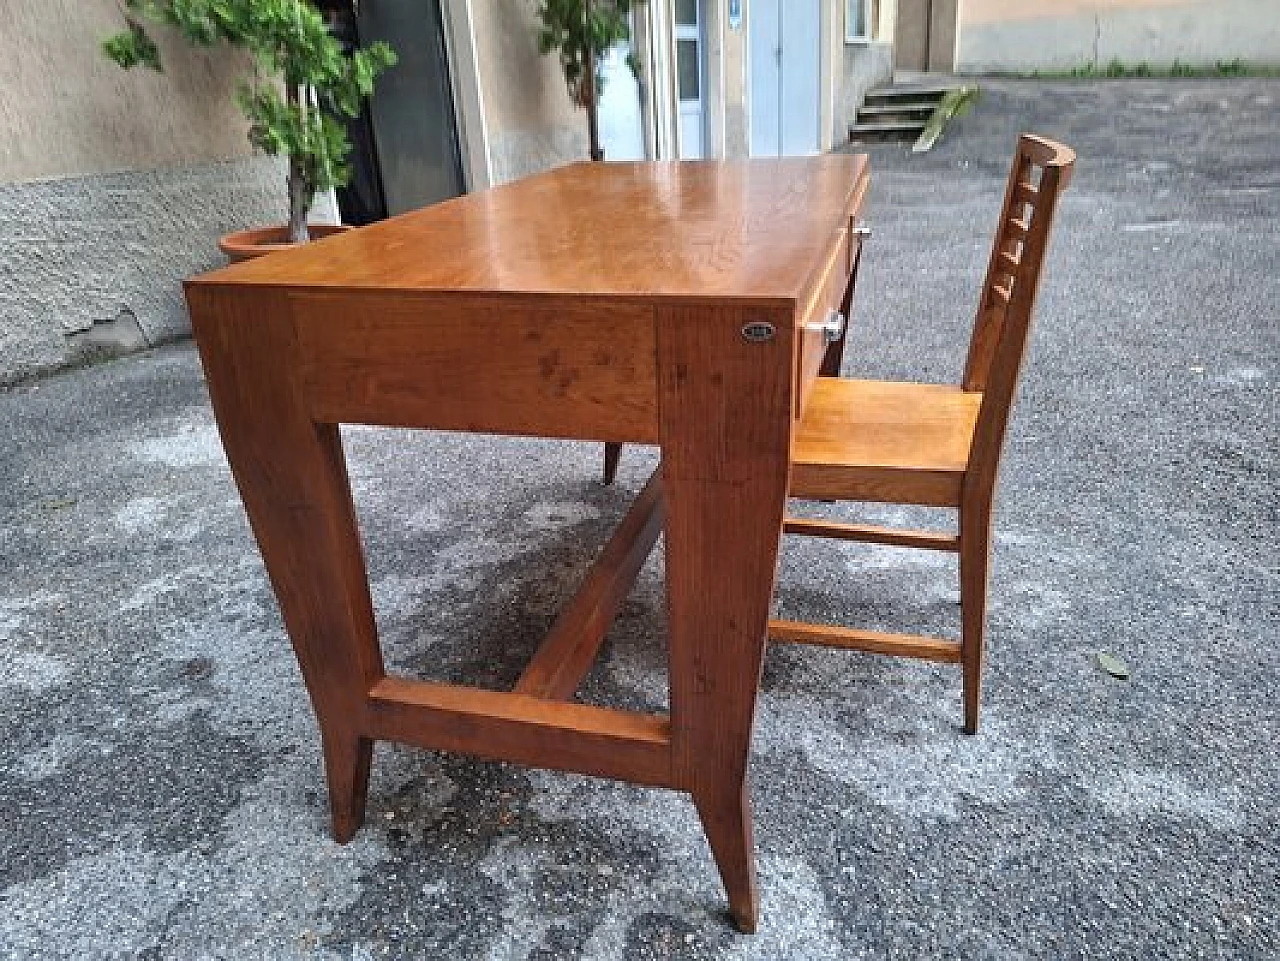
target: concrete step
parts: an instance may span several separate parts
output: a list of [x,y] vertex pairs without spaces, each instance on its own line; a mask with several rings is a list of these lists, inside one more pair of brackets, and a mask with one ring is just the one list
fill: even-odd
[[865,95],[864,102],[869,106],[906,102],[939,101],[950,91],[963,85],[958,83],[921,83],[919,84],[896,84],[871,90]]
[[926,125],[932,115],[932,111],[915,113],[881,113],[873,115],[868,115],[860,108],[855,119],[856,124],[882,125],[887,124],[907,124],[921,126]]
[[876,118],[886,118],[892,115],[901,114],[922,114],[927,116],[935,109],[939,100],[920,100],[873,104],[866,104],[858,109],[859,118],[865,117],[869,120]]
[[914,140],[925,127],[925,120],[913,121],[900,121],[879,121],[855,123],[849,127],[849,140],[856,141]]
[[856,121],[860,123],[927,123],[937,106],[936,102],[924,101],[912,101],[899,104],[879,104],[861,107],[857,110]]

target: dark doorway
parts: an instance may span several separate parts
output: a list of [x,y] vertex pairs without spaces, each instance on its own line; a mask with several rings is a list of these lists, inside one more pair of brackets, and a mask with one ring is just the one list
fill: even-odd
[[352,144],[350,184],[337,192],[343,222],[360,225],[457,196],[465,189],[440,0],[321,0],[320,5],[335,35],[349,48],[384,40],[395,49],[399,62],[378,79],[374,94],[360,117],[344,120]]
[[897,0],[894,58],[895,69],[902,71],[953,73],[955,68],[955,50],[959,9],[959,0]]
[[387,214],[393,215],[460,195],[465,189],[440,0],[360,0],[357,9],[357,25],[362,45],[382,40],[394,46],[400,62],[380,79],[371,102],[371,117]]

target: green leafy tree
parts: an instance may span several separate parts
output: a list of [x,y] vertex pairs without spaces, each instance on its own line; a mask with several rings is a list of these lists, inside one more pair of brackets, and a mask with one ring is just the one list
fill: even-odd
[[[538,44],[542,54],[558,53],[569,93],[574,105],[587,109],[589,147],[591,160],[603,160],[604,156],[599,140],[598,105],[604,79],[600,72],[602,55],[615,44],[630,38],[629,14],[642,0],[540,0],[537,11],[540,22]],[[633,57],[630,62],[633,72],[638,70]]]
[[331,112],[353,117],[359,115],[363,99],[371,94],[378,74],[396,63],[396,55],[386,43],[376,43],[348,58],[328,29],[319,11],[306,0],[122,0],[121,10],[128,28],[102,42],[104,53],[126,70],[140,65],[161,71],[160,52],[144,26],[144,21],[173,28],[194,45],[210,47],[223,43],[249,51],[258,67],[251,82],[242,82],[236,99],[250,122],[250,143],[268,154],[288,157],[289,240],[296,243],[308,241],[307,216],[317,193],[347,183],[351,174],[346,162],[350,147],[344,128]]

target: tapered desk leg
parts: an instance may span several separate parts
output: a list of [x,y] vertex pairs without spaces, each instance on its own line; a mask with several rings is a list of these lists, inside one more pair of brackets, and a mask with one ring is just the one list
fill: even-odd
[[739,930],[746,934],[756,933],[759,917],[759,897],[754,855],[753,819],[748,781],[726,776],[724,785],[695,790],[693,798],[730,902],[730,914]]
[[[677,781],[692,793],[728,894],[732,916],[742,931],[755,931],[759,913],[747,767],[787,485],[793,357],[790,329],[766,312],[691,307],[662,310],[658,316],[659,385],[666,527],[672,736]],[[763,343],[750,343],[740,333],[745,322],[774,321],[776,339]]]
[[338,429],[335,425],[313,423],[306,410],[291,318],[282,297],[270,291],[191,289],[187,292],[192,319],[223,444],[271,580],[321,728],[335,839],[347,842],[363,820],[372,748],[364,716],[367,691],[385,673],[375,631],[365,567]]

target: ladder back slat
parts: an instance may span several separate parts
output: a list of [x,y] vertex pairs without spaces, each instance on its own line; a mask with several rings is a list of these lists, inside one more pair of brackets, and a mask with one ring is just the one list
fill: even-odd
[[1014,188],[1013,199],[1015,205],[1020,205],[1024,204],[1034,207],[1039,196],[1039,192],[1034,185],[1027,181],[1019,181]]

